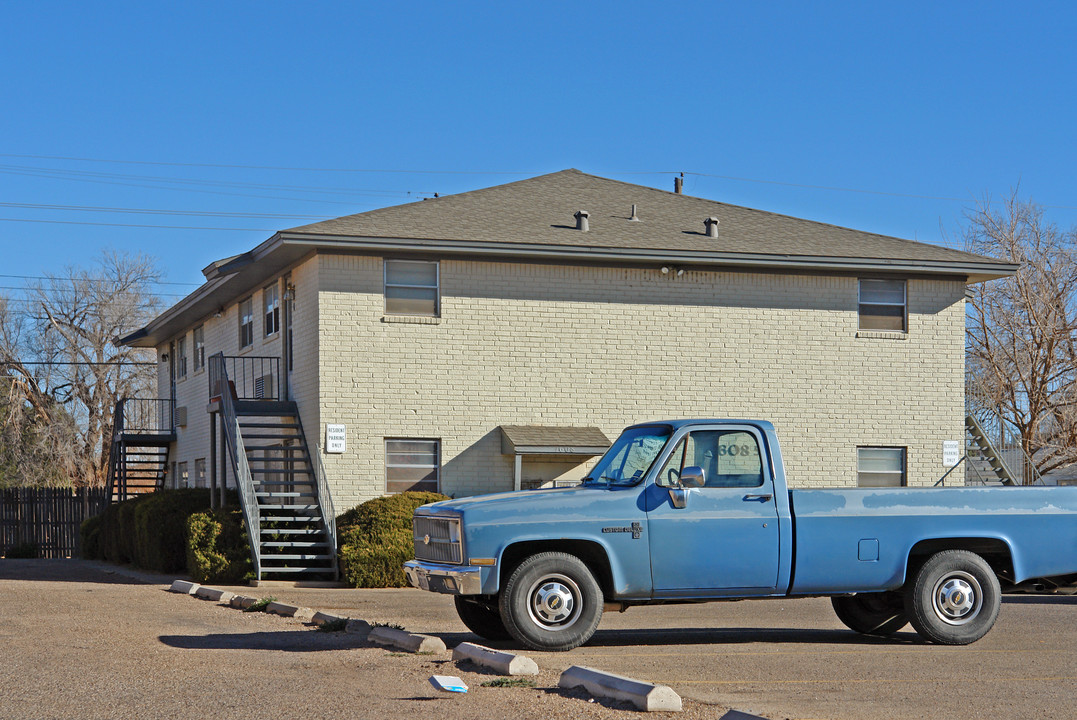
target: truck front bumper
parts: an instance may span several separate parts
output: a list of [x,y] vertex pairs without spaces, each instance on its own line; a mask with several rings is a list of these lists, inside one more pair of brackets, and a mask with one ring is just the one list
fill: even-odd
[[482,593],[482,585],[481,568],[476,566],[452,566],[411,560],[404,563],[404,571],[409,583],[414,587],[434,592],[461,595],[476,595]]

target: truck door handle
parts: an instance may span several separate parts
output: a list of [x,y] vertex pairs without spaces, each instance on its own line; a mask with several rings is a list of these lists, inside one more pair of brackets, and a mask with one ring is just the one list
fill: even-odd
[[744,497],[744,501],[758,501],[762,503],[768,502],[773,498],[773,494],[749,494]]

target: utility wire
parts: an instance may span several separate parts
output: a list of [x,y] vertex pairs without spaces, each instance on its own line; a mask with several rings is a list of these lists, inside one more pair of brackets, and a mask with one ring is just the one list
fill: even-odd
[[0,361],[0,366],[109,366],[155,366],[159,363],[153,362],[127,361],[100,362],[78,361],[74,362],[62,361],[53,362],[49,361]]
[[139,214],[193,216],[252,219],[311,219],[315,220],[332,219],[337,216],[298,214],[197,211],[110,207],[106,206],[87,206],[0,202],[0,207],[27,209],[60,210],[69,211],[114,213],[119,214]]
[[[0,274],[0,278],[28,279],[39,280],[73,280],[80,279],[73,276],[43,276],[27,275],[5,274]],[[201,283],[179,282],[157,281],[148,281],[148,284],[159,285],[174,285],[193,286],[198,287]],[[100,282],[107,282],[107,279],[101,279]]]

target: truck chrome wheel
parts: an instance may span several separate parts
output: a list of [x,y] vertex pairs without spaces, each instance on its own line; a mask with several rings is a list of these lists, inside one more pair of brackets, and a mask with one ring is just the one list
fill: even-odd
[[566,576],[559,574],[537,580],[528,591],[528,609],[532,621],[545,628],[566,628],[571,626],[578,617],[580,591],[576,583]]
[[499,597],[500,614],[505,628],[513,638],[530,648],[540,650],[569,650],[586,642],[596,630],[602,615],[604,598],[601,589],[587,565],[578,557],[562,552],[541,552],[526,558],[515,568],[503,584]]
[[905,609],[911,623],[920,635],[935,643],[953,645],[969,644],[981,638],[991,629],[999,613],[1001,592],[998,579],[992,567],[980,555],[964,550],[948,550],[934,554],[926,560],[906,586]]
[[964,572],[956,572],[939,580],[935,585],[933,592],[935,613],[944,622],[954,625],[962,625],[975,618],[979,612],[982,601],[982,592],[979,584],[973,576]]

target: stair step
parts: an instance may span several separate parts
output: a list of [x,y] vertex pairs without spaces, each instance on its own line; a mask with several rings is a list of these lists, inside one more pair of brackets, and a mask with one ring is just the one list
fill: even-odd
[[283,510],[305,512],[319,512],[319,506],[315,503],[289,503],[285,504],[273,504],[263,505],[259,504],[260,509]]
[[333,574],[333,567],[292,567],[262,567],[261,569],[263,574],[270,573],[302,573]]
[[270,474],[309,475],[313,474],[311,470],[293,469],[273,469],[269,468],[257,469],[251,469],[252,474]]
[[324,531],[304,528],[294,528],[272,529],[262,528],[259,534],[266,535],[278,534],[283,535],[298,535],[303,534],[307,535],[324,534]]
[[301,426],[297,423],[248,423],[240,421],[241,428],[251,428],[274,429],[278,428],[285,429],[299,429]]
[[321,515],[311,516],[307,515],[285,516],[267,516],[263,515],[261,520],[270,520],[274,522],[299,522],[310,523],[321,522],[322,520]]
[[305,487],[312,487],[314,484],[313,480],[303,481],[267,480],[258,480],[256,483],[257,487],[262,488],[271,486],[276,487],[294,487],[298,486]]
[[261,540],[261,547],[280,547],[303,548],[328,548],[329,543],[322,541],[277,541]]
[[[334,556],[330,554],[267,554],[263,553],[260,558],[264,561],[269,560],[281,561],[288,560],[301,560],[305,561],[314,560],[331,560]],[[263,567],[263,571],[269,569]]]
[[255,497],[282,498],[289,497],[287,498],[309,497],[313,500],[316,499],[311,496],[298,492],[265,492],[255,491]]
[[256,433],[252,434],[244,433],[240,433],[245,441],[251,439],[262,439],[275,440],[297,438],[299,435],[290,435],[263,433]]
[[[254,462],[277,463],[285,464],[308,463],[309,461],[304,452],[304,457],[281,458],[273,457],[248,457],[248,462]],[[299,448],[294,449],[298,452]]]

